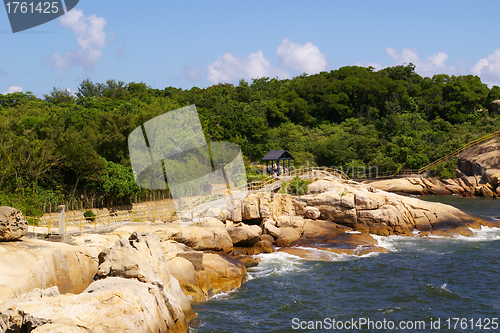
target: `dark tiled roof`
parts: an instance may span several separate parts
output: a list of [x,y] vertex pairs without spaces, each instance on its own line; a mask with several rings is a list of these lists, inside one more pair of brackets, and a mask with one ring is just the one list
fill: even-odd
[[289,160],[289,159],[293,160],[294,158],[285,150],[271,150],[261,159],[264,160],[280,160],[284,159]]

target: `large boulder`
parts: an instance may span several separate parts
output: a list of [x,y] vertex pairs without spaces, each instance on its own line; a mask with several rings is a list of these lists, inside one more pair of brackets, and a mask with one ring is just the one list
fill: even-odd
[[267,192],[260,192],[258,193],[259,199],[259,205],[260,217],[264,219],[264,218],[268,218],[272,215],[270,215],[270,211],[271,193]]
[[171,240],[184,244],[197,251],[205,251],[210,250],[217,251],[230,252],[232,249],[232,243],[231,238],[225,228],[215,227],[209,227],[189,226],[173,223],[166,224],[156,224],[136,226],[124,226],[119,228],[112,233],[118,235],[122,238],[128,238],[134,231],[152,233],[158,235],[161,241],[166,241]]
[[255,194],[249,194],[243,201],[243,210],[242,219],[245,220],[250,220],[260,218],[259,203],[259,197]]
[[140,282],[136,280],[117,277],[110,277],[103,280],[96,281],[80,294],[48,295],[38,292],[7,302],[0,307],[0,327],[3,332],[101,332],[105,333],[118,332],[143,332],[147,333],[168,332],[188,332],[187,322],[181,309],[176,303],[168,303],[168,293],[159,286],[149,283]]
[[228,292],[241,286],[247,279],[247,273],[245,265],[240,261],[216,254],[204,253],[203,258],[204,269],[197,272],[198,285],[201,289],[206,297],[209,298],[217,294]]
[[258,226],[254,225],[248,225],[244,223],[240,223],[234,227],[226,229],[230,236],[234,246],[244,246],[248,247],[253,245],[259,241],[259,237],[262,233],[262,229]]
[[404,193],[408,194],[421,195],[425,194],[424,187],[425,189],[425,185],[420,182],[411,181],[405,177],[400,179],[391,179],[375,181],[369,183],[373,188],[389,192]]
[[[335,222],[350,227],[355,230],[384,236],[394,234],[413,236],[413,230],[425,231],[441,235],[445,233],[451,236],[455,234],[463,235],[471,232],[468,228],[479,228],[481,221],[451,206],[438,203],[427,202],[414,198],[376,190],[377,182],[373,182],[369,184],[346,183],[339,180],[337,185],[333,185],[333,181],[329,180],[330,186],[328,191],[313,195],[307,195],[295,198],[306,202],[308,206],[315,207],[321,212],[320,219]],[[391,180],[386,183],[393,182],[400,185],[411,186],[409,190],[403,190],[403,187],[393,188],[403,192],[413,192],[412,186],[417,187],[418,191],[436,188],[451,188],[460,187],[457,191],[465,191],[463,186],[467,187],[464,181],[445,180],[412,178]],[[491,187],[487,185],[476,186],[476,190],[483,195],[494,195]],[[463,178],[469,182],[468,178]]]
[[314,207],[306,207],[304,210],[304,218],[308,219],[312,219],[315,220],[319,218],[321,214],[321,213],[318,208]]
[[281,216],[296,216],[294,201],[288,194],[274,194],[270,206],[271,214],[271,218],[276,219]]
[[500,169],[500,156],[499,152],[500,148],[500,143],[497,137],[493,139],[472,147],[466,150],[459,155],[458,164],[460,171],[469,176],[472,175],[482,175],[489,169]]
[[271,222],[273,221],[268,219],[264,221],[261,226],[263,230],[266,234],[270,235],[276,239],[279,238],[280,234],[281,234],[280,230],[276,225]]
[[284,227],[280,228],[280,235],[278,239],[276,241],[276,245],[279,247],[287,247],[300,238],[300,233],[295,228],[291,227]]
[[0,241],[10,241],[22,238],[24,236],[25,236],[28,230],[28,222],[23,216],[21,211],[17,209],[10,207],[4,206],[0,206]]
[[0,242],[0,303],[18,296],[36,288],[45,289],[56,285],[61,293],[80,293],[91,283],[96,272],[98,265],[86,248],[62,243],[50,242],[34,239],[23,239],[16,242]]
[[110,277],[121,277],[129,279],[136,279],[141,282],[145,283],[149,283],[159,287],[161,291],[165,290],[166,302],[170,304],[177,304],[182,310],[185,317],[189,320],[197,316],[192,309],[189,301],[180,287],[179,283],[171,274],[164,255],[160,239],[157,235],[146,233],[134,232],[128,240],[124,239],[118,240],[112,248],[104,250],[99,256],[99,267],[94,279],[102,279]]

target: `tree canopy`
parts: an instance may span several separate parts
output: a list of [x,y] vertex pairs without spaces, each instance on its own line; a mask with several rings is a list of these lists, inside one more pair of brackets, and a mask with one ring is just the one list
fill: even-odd
[[413,64],[391,67],[376,71],[370,67],[349,66],[313,75],[303,75],[283,80],[265,77],[247,82],[241,79],[238,85],[218,84],[202,89],[196,87],[186,90],[173,87],[154,89],[142,83],[109,80],[104,83],[82,82],[75,94],[55,88],[41,100],[29,92],[0,95],[0,158],[3,164],[0,170],[0,204],[15,204],[20,196],[28,193],[33,199],[31,214],[36,214],[46,197],[70,197],[82,192],[95,193],[102,197],[129,200],[141,190],[134,185],[128,152],[127,139],[132,130],[146,121],[166,112],[191,104],[196,104],[207,141],[228,141],[239,145],[247,161],[258,162],[270,149],[287,149],[294,156],[296,165],[304,164],[343,167],[375,166],[381,171],[421,167],[481,135],[498,130],[499,115],[488,112],[490,102],[500,98],[500,87],[495,86],[490,89],[475,75],[462,76],[436,75],[431,78],[418,75]]

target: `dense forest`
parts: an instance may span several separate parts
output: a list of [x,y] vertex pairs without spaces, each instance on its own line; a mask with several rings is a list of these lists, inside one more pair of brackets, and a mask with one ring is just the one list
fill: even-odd
[[[189,90],[175,88],[153,89],[142,83],[126,83],[109,80],[105,83],[82,82],[75,95],[55,88],[41,100],[29,92],[0,95],[0,204],[18,207],[27,215],[40,215],[44,203],[91,193],[108,202],[129,202],[133,196],[142,193],[134,182],[128,154],[127,137],[132,130],[146,121],[166,112],[191,104],[196,105],[208,141],[228,141],[240,145],[251,175],[251,162],[257,162],[271,149],[288,149],[295,158],[295,166],[310,165],[346,167],[377,166],[379,171],[419,168],[472,140],[497,130],[500,116],[488,112],[490,102],[500,98],[500,87],[488,88],[476,75],[459,76],[437,75],[431,78],[418,76],[413,64],[391,67],[376,71],[372,68],[351,66],[313,75],[305,75],[283,80],[264,78],[254,79],[251,83],[241,80],[238,85],[220,84],[203,89],[195,87]],[[434,170],[437,176],[453,177],[453,161]]]

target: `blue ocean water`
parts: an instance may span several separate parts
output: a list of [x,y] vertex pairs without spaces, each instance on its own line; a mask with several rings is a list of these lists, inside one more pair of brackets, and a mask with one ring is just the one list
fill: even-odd
[[[263,262],[257,267],[249,270],[250,280],[238,290],[217,296],[207,302],[193,305],[200,318],[200,323],[192,332],[295,332],[299,331],[376,332],[500,332],[500,229],[485,228],[474,233],[474,237],[453,239],[436,237],[417,238],[394,236],[377,238],[390,253],[368,255],[361,257],[343,255],[332,257],[332,261],[312,261],[281,253],[258,255]],[[471,213],[494,217],[500,216],[500,200],[472,198],[449,197],[424,197],[423,199],[448,203]]]

